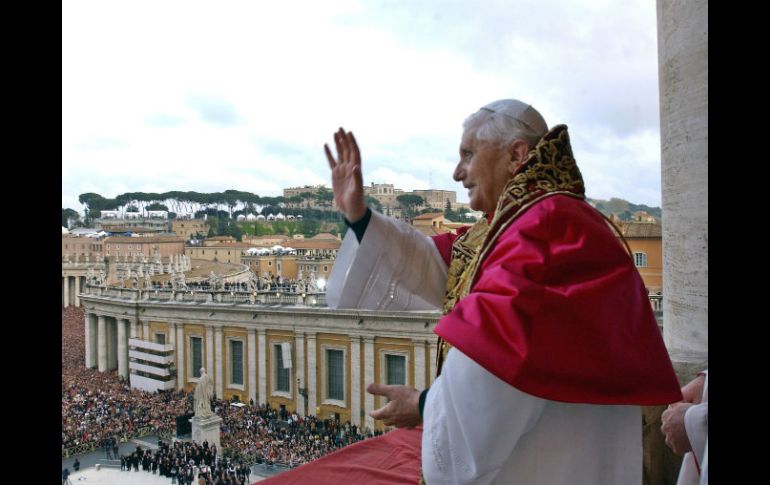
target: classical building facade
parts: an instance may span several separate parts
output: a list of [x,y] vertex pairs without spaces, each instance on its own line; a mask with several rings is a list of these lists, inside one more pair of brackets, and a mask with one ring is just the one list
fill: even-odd
[[374,429],[374,420],[366,413],[384,405],[384,401],[365,392],[367,383],[403,384],[425,389],[435,377],[436,338],[431,330],[441,314],[437,312],[387,312],[333,310],[323,306],[323,295],[282,295],[280,301],[292,306],[275,305],[275,296],[222,293],[212,295],[89,287],[89,293],[81,296],[85,311],[86,366],[102,371],[115,369],[135,387],[150,390],[159,388],[193,390],[198,380],[200,367],[205,367],[214,380],[216,396],[227,399],[236,398],[243,401],[268,402],[273,407],[326,418],[332,416]]
[[189,245],[184,247],[184,254],[193,259],[222,262],[236,264],[242,264],[242,252],[250,247],[248,243],[230,242],[216,242],[209,245],[197,246],[191,246]]
[[171,232],[185,240],[195,239],[197,235],[207,236],[209,229],[207,221],[200,219],[175,219],[170,221]]
[[184,239],[174,236],[154,236],[150,237],[108,237],[103,240],[103,247],[105,256],[123,257],[128,256],[144,257],[149,258],[153,257],[158,253],[164,259],[172,256],[184,254]]
[[662,230],[661,223],[653,222],[628,221],[617,223],[632,252],[635,264],[648,290],[652,294],[662,292],[663,286],[663,257]]

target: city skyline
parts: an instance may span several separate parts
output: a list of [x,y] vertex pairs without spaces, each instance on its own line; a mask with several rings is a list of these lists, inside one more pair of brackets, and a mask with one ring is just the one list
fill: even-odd
[[518,2],[516,13],[503,1],[482,1],[470,7],[460,2],[363,2],[349,0],[299,7],[229,2],[214,9],[202,2],[162,3],[71,2],[63,6],[62,87],[62,207],[83,212],[77,196],[93,191],[107,197],[133,191],[162,192],[177,190],[216,192],[233,189],[269,196],[281,196],[283,187],[331,183],[322,147],[340,125],[355,132],[361,146],[365,183],[390,183],[407,191],[431,188],[456,191],[458,202],[468,202],[467,193],[452,178],[463,119],[490,100],[513,97],[532,103],[552,126],[565,122],[570,128],[574,152],[585,179],[588,198],[622,198],[638,204],[660,206],[660,155],[655,4],[641,1],[629,2],[621,12],[610,2]]

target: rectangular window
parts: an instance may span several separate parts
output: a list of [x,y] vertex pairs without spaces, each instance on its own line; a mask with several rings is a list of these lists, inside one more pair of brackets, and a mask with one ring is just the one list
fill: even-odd
[[275,390],[288,393],[290,390],[290,369],[288,366],[284,369],[284,364],[283,353],[281,344],[274,345],[275,365]]
[[163,333],[156,333],[155,336],[156,343],[165,345],[165,339],[166,335]]
[[192,372],[192,377],[196,378],[200,378],[200,369],[202,366],[202,337],[191,337],[191,350]]
[[243,373],[243,342],[239,340],[230,340],[230,370],[231,378],[230,380],[231,384],[242,385],[244,384]]
[[406,360],[405,356],[386,354],[386,383],[389,385],[406,385]]
[[344,401],[344,355],[342,350],[326,349],[327,371],[327,398]]
[[644,253],[640,252],[636,252],[635,254],[634,252],[635,265],[638,267],[647,267],[647,255]]

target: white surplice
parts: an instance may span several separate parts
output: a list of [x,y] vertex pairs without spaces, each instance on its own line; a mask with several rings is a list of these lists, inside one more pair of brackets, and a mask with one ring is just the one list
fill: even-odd
[[[423,473],[427,484],[585,485],[637,485],[642,483],[642,460],[641,411],[638,406],[613,406],[563,403],[538,398],[520,391],[496,377],[455,348],[449,352],[442,371],[428,392],[423,415],[422,460]],[[442,307],[445,290],[447,268],[433,242],[410,226],[373,212],[360,245],[351,229],[345,237],[326,288],[329,307],[389,310],[434,310]]]
[[687,409],[684,417],[686,433],[691,445],[692,451],[685,454],[678,479],[677,485],[697,485],[701,483],[707,483],[707,458],[708,418],[708,370],[702,372],[705,376],[704,385],[701,402]]

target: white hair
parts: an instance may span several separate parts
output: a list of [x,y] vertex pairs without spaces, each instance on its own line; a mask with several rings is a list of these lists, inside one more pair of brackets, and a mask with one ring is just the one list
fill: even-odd
[[510,144],[517,139],[524,139],[528,144],[529,148],[533,148],[548,131],[547,125],[541,114],[531,106],[518,100],[509,99],[492,102],[486,105],[466,119],[462,125],[465,130],[478,123],[479,125],[475,135],[477,139],[499,144],[505,146]]

